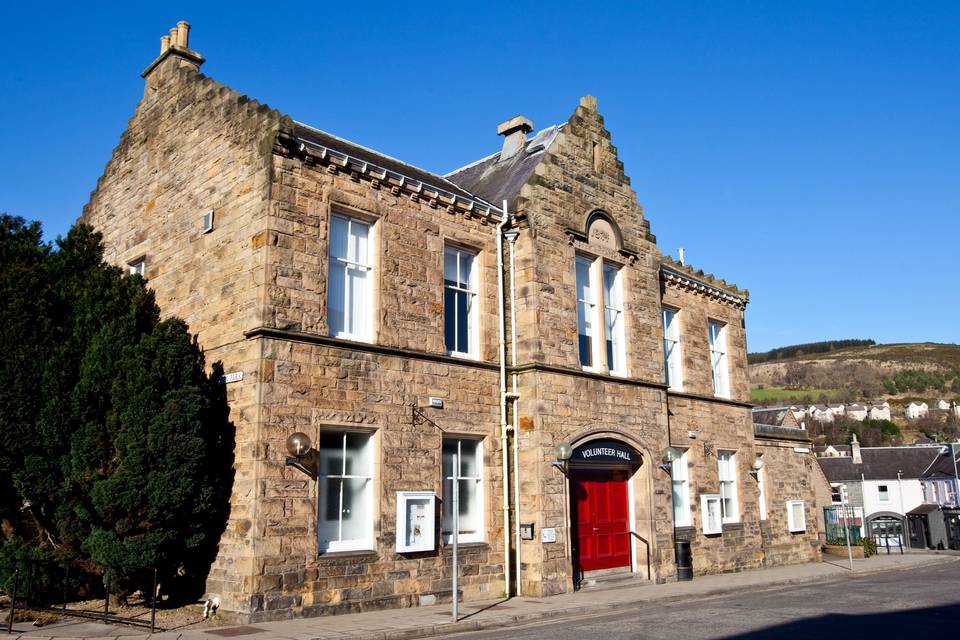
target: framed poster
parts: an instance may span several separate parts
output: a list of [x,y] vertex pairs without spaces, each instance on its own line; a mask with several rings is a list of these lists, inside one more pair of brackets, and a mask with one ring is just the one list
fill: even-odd
[[709,494],[705,495],[701,495],[701,504],[702,530],[704,535],[718,534],[722,533],[722,519],[720,499],[720,494]]
[[397,511],[396,552],[405,553],[424,551],[431,551],[435,549],[436,496],[434,492],[403,491],[397,493]]

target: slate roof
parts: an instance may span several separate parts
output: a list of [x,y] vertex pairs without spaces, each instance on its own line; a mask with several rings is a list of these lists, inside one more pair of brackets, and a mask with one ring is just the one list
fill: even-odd
[[[936,448],[928,447],[929,449],[937,451],[937,455],[928,469],[923,473],[922,477],[927,478],[954,478],[954,463],[951,459],[948,446],[946,452],[940,454],[941,448]],[[960,449],[956,449],[957,459],[960,462]]]
[[[302,123],[294,122],[294,137],[308,145],[326,148],[371,164],[416,181],[467,199],[478,199],[478,195],[465,189],[444,177],[399,160]],[[484,200],[499,210],[500,203]]]
[[829,482],[860,481],[861,477],[865,480],[895,480],[899,471],[902,479],[920,479],[939,454],[939,449],[928,447],[861,447],[862,464],[854,464],[852,456],[836,457],[818,457],[817,460]]
[[526,183],[549,148],[565,125],[554,125],[537,132],[526,143],[523,149],[504,161],[500,163],[500,151],[452,172],[443,177],[449,181],[495,205],[500,208],[504,199],[512,202]]
[[911,510],[905,515],[923,515],[931,513],[940,510],[940,505],[936,504],[922,504]]

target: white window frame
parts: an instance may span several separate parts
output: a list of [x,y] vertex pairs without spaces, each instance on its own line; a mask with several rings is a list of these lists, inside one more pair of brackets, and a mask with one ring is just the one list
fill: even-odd
[[[622,376],[626,374],[625,332],[624,326],[625,320],[622,279],[622,268],[618,265],[608,262],[600,261],[601,291],[603,295],[603,319],[604,336],[603,355],[610,374]],[[613,273],[613,282],[608,286],[607,273]],[[606,345],[610,343],[609,353]]]
[[679,310],[663,306],[662,311],[664,362],[665,381],[671,390],[682,391],[683,385],[682,362],[679,325],[680,325]]
[[767,498],[766,475],[766,468],[764,467],[757,471],[758,500],[759,512],[759,519],[763,521],[767,520]]
[[878,502],[885,503],[890,503],[890,498],[889,485],[886,484],[882,485],[877,484],[877,490]]
[[[831,486],[831,503],[834,505],[839,505],[843,504],[842,493],[843,491],[842,484],[838,483],[832,483]],[[838,497],[835,501],[833,497],[835,493]]]
[[[341,430],[325,430],[320,436],[334,434],[340,436],[342,465],[340,474],[326,474],[321,466],[318,470],[318,497],[317,510],[318,526],[317,533],[318,549],[320,553],[345,551],[368,550],[373,550],[373,522],[374,518],[373,507],[373,499],[374,485],[373,475],[375,448],[374,434],[369,432]],[[362,538],[342,540],[343,486],[343,480],[362,479],[367,481],[364,499],[366,501],[367,521],[364,525],[364,534]],[[339,540],[320,541],[319,519],[322,511],[321,502],[324,498],[324,481],[331,479],[340,480],[340,518],[338,528]],[[345,474],[346,462],[346,439],[348,434],[364,436],[368,438],[366,446],[368,467],[366,475],[350,474]]]
[[[701,494],[701,521],[702,533],[706,535],[722,534],[722,515],[721,498],[719,494]],[[719,517],[712,521],[709,517],[711,511],[721,517]],[[712,510],[710,504],[714,505]]]
[[717,320],[709,319],[708,324],[708,336],[711,370],[714,393],[715,397],[730,398],[729,377],[729,368],[727,348],[727,337],[726,324]]
[[142,257],[128,264],[128,275],[138,275],[143,278],[145,278],[145,266],[146,258]]
[[[374,307],[373,302],[374,278],[373,253],[375,226],[373,222],[336,213],[331,215],[328,244],[327,315],[329,333],[333,337],[363,342],[372,342]],[[330,321],[331,315],[330,311],[333,292],[330,282],[334,268],[342,269],[344,282],[343,295],[343,305],[344,311],[343,328],[334,329]],[[333,251],[333,228],[336,220],[347,223],[346,231],[348,247],[346,256],[334,256]],[[352,232],[355,225],[361,225],[367,228],[366,247],[366,256],[350,256],[352,243],[351,238],[355,237]],[[348,277],[351,270],[358,271],[367,274],[362,281],[366,284],[359,294],[362,298],[359,305],[354,305],[348,284]],[[361,320],[362,324],[355,324],[351,314],[354,306],[365,310],[367,315]],[[352,325],[355,330],[349,331]]]
[[[627,364],[625,327],[625,313],[622,266],[614,262],[608,262],[599,257],[577,254],[575,265],[575,280],[577,296],[577,355],[579,364],[583,370],[625,377],[629,375]],[[580,357],[580,327],[581,323],[590,328],[590,363],[585,365]],[[580,265],[586,267],[587,278],[587,289],[591,299],[579,297]],[[605,275],[608,269],[617,273],[608,294]],[[608,338],[612,338],[613,364],[609,360],[606,342]],[[611,312],[616,314],[616,320],[612,323],[608,323],[608,316]]]
[[[806,531],[805,501],[801,500],[790,500],[786,502],[788,529],[790,533],[800,533]],[[794,512],[794,507],[798,505],[801,507],[802,520],[799,523],[795,521]]]
[[[467,351],[460,351],[447,348],[447,353],[452,356],[476,359],[479,353],[478,300],[478,253],[456,246],[446,246],[444,250],[444,343],[446,348],[446,338],[447,322],[453,321],[455,335],[456,329],[458,308],[455,303],[452,309],[448,309],[446,303],[446,293],[450,291],[467,296],[467,307],[468,311],[467,324]],[[455,282],[460,283],[460,271],[463,259],[467,258],[470,262],[470,272],[466,288],[448,284],[448,276],[446,268],[448,255],[455,255],[456,267]]]
[[[687,527],[692,526],[691,507],[690,501],[689,480],[688,449],[683,454],[672,462],[671,473],[673,505],[674,509],[674,527]],[[682,497],[682,503],[678,504],[676,498],[678,494]]]
[[[740,521],[737,474],[737,456],[735,451],[722,450],[717,452],[718,472],[720,490],[722,519],[723,523],[736,523]],[[728,499],[730,503],[732,514],[728,513],[724,505]],[[725,456],[729,456],[725,461]]]
[[[458,543],[484,542],[486,525],[483,476],[484,472],[483,457],[483,439],[451,435],[443,438],[443,442],[457,442],[457,459],[462,468],[461,443],[467,441],[476,443],[476,466],[479,476],[464,476],[460,474],[462,469],[456,469],[456,479],[463,481],[474,481],[476,488],[476,497],[474,505],[478,512],[477,519],[478,523],[477,531],[470,533],[458,533]],[[446,480],[454,480],[454,476],[447,476],[443,474],[443,462],[441,458],[441,497],[443,506],[448,504],[447,500],[452,501],[452,496],[445,496]],[[441,509],[441,529],[444,545],[452,542],[453,532],[446,530],[443,513]],[[441,457],[443,454],[443,448],[441,444]]]

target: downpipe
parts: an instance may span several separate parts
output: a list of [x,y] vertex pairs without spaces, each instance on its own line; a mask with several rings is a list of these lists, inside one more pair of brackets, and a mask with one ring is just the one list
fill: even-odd
[[514,506],[515,516],[514,531],[516,551],[515,580],[517,597],[522,594],[521,555],[520,500],[520,476],[518,410],[518,376],[516,372],[517,358],[515,259],[515,242],[520,232],[514,229],[507,233],[509,244],[510,292],[511,342],[511,369],[512,383],[511,392],[514,445],[513,450],[514,480]]
[[503,231],[510,219],[507,208],[507,201],[504,199],[502,219],[497,226],[496,239],[498,299],[498,329],[500,402],[500,410],[502,473],[503,533],[505,596],[509,599],[511,590],[511,564],[509,518],[509,479],[508,428],[506,409],[507,398],[506,387],[505,321],[504,294]]

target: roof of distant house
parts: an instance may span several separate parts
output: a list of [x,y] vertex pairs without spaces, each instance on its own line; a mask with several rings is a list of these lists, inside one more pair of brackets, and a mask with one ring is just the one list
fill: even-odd
[[[955,474],[955,460],[951,460],[950,449],[949,445],[936,449],[937,455],[927,470],[921,476],[925,478],[953,478]],[[960,448],[954,446],[957,457],[956,461],[960,461]]]
[[817,460],[829,481],[833,482],[867,480],[894,480],[900,477],[906,479],[919,479],[939,455],[939,450],[929,447],[861,447],[862,464],[854,464],[853,456],[833,457],[818,457]]

